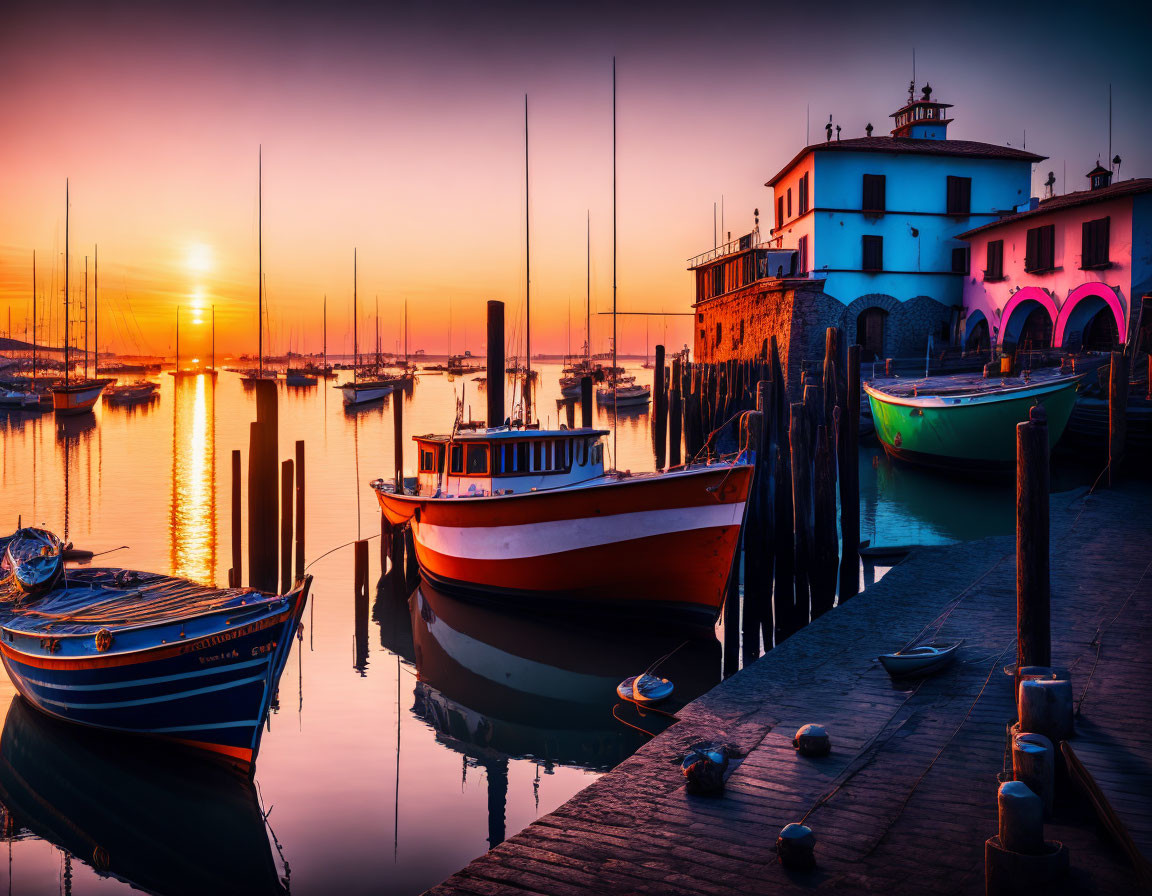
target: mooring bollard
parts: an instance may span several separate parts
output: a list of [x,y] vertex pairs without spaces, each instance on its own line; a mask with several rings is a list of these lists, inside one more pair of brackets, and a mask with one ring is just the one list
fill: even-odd
[[793,823],[783,828],[778,836],[776,848],[779,861],[787,868],[799,870],[809,870],[815,867],[815,851],[816,839],[812,830],[803,824]]
[[1040,734],[1056,744],[1071,737],[1074,732],[1073,716],[1074,712],[1073,694],[1070,680],[1056,680],[1028,679],[1021,682],[1018,691],[1018,713],[1021,732]]
[[1035,665],[1048,666],[1051,661],[1049,539],[1049,437],[1045,410],[1038,404],[1030,409],[1028,422],[1017,424],[1017,478],[1016,553],[1018,668]]
[[294,466],[292,459],[282,461],[281,472],[281,487],[280,552],[281,582],[281,593],[286,593],[291,590],[292,580],[292,540],[293,508]]
[[586,429],[592,427],[593,415],[593,387],[592,378],[589,374],[581,377],[581,426]]
[[401,393],[394,391],[392,396],[394,400],[394,450],[395,472],[395,484],[396,494],[403,494],[404,483],[403,478],[403,398]]
[[729,761],[726,749],[720,744],[696,744],[681,762],[681,770],[686,782],[686,789],[689,794],[707,796],[721,796],[724,789],[724,774],[728,767]]
[[1109,373],[1108,393],[1109,397],[1108,412],[1109,426],[1108,449],[1108,484],[1111,488],[1119,477],[1120,465],[1123,461],[1126,437],[1126,414],[1128,391],[1128,372],[1125,357],[1122,352],[1112,352]]
[[831,750],[830,738],[825,728],[821,725],[809,723],[801,727],[796,733],[792,742],[794,747],[800,755],[807,757],[820,757],[828,755]]
[[295,546],[295,577],[298,581],[303,577],[305,566],[305,444],[303,440],[297,440],[295,444]]
[[1024,783],[1018,781],[1004,782],[998,790],[999,835],[1001,844],[1006,850],[1027,854],[1039,854],[1043,848],[1043,807],[1041,799]]
[[487,376],[487,426],[494,427],[502,425],[505,419],[504,400],[504,372],[505,368],[504,351],[504,303],[497,300],[489,300],[487,304],[487,352],[486,365],[488,369]]
[[1047,737],[1036,733],[1016,733],[1013,738],[1012,762],[1014,779],[1024,784],[1040,798],[1045,818],[1051,817],[1054,798],[1054,751],[1052,743]]
[[362,595],[367,598],[369,583],[368,560],[368,540],[361,540],[354,543],[354,583],[355,595],[358,600]]
[[232,567],[230,571],[230,587],[237,588],[241,586],[242,566],[242,535],[241,452],[237,448],[231,452],[231,545]]
[[1069,863],[1068,850],[1059,841],[1045,841],[1043,835],[1043,809],[1041,799],[1022,782],[1012,781],[1001,785],[998,792],[999,826],[1000,833],[985,842],[986,896],[1017,896],[1024,893],[1039,893],[1068,870]]

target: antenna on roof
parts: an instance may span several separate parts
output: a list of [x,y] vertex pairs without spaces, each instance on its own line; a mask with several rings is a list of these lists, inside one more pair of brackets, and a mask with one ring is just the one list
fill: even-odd
[[1109,83],[1108,90],[1108,137],[1109,142],[1108,154],[1110,158],[1112,155],[1112,85]]
[[909,86],[909,103],[913,102],[915,93],[916,69],[915,49],[913,46],[912,51],[912,79]]

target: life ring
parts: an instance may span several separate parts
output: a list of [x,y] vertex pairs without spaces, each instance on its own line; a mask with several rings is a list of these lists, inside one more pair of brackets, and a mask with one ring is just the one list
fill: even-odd
[[102,652],[108,651],[112,645],[113,641],[113,637],[110,631],[106,628],[102,628],[95,634],[95,644],[97,651]]

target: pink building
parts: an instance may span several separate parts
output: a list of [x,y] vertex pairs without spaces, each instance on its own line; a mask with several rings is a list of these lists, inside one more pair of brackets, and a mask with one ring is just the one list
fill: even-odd
[[1090,189],[1042,200],[1029,210],[1016,213],[958,235],[969,243],[969,275],[964,279],[963,294],[965,347],[985,347],[991,342],[1008,350],[1020,348],[1110,349],[1129,341],[1142,297],[1152,292],[1152,177],[1111,183],[1112,173],[1098,165],[1089,175]]

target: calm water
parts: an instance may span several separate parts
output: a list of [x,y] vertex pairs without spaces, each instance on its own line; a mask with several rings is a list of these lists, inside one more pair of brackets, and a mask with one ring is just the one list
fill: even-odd
[[[315,561],[312,605],[286,669],[251,787],[206,767],[171,762],[147,745],[90,734],[46,719],[17,700],[6,676],[0,680],[0,710],[7,713],[0,742],[0,801],[7,810],[8,884],[11,893],[125,891],[129,884],[165,893],[218,891],[320,893],[416,893],[561,804],[647,739],[614,718],[614,685],[680,645],[680,637],[588,630],[515,618],[452,600],[423,586],[412,596],[382,573],[377,540],[370,553],[376,592],[369,607],[355,606],[350,547]],[[0,411],[0,529],[34,522],[64,533],[79,547],[101,551],[128,546],[95,562],[173,573],[209,584],[225,584],[230,563],[230,451],[246,448],[256,400],[234,374],[222,373],[217,381],[163,377],[160,401],[138,408],[101,407],[87,418],[67,420]],[[393,471],[391,400],[355,413],[344,411],[338,391],[322,385],[306,389],[280,388],[280,447],[286,458],[295,439],[306,440],[308,557],[379,532],[379,508],[365,482]],[[948,480],[892,464],[872,441],[861,449],[862,535],[877,544],[941,543],[1013,530],[1012,486]],[[406,435],[450,428],[453,400],[462,390],[476,417],[484,416],[485,395],[471,379],[424,374],[404,401]],[[661,669],[687,698],[703,692],[719,679],[720,643],[708,638],[681,646]],[[617,432],[620,469],[651,470],[649,414],[622,415]],[[559,365],[542,365],[540,416],[556,422]],[[405,469],[415,469],[414,444],[406,438]],[[621,716],[652,731],[654,717]],[[611,427],[611,415],[597,412],[596,425]]]

